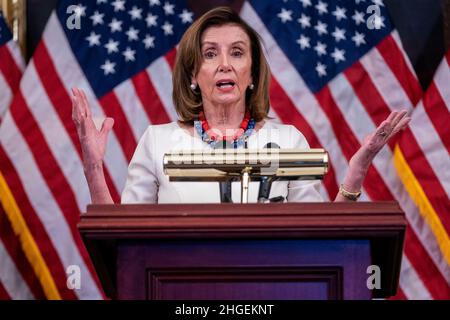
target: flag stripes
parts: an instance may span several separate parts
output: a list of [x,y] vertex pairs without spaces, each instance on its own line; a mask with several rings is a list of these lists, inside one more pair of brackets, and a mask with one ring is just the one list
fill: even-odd
[[0,300],[11,300],[11,297],[6,290],[1,281],[0,282]]
[[[292,123],[304,134],[311,148],[320,148],[322,147],[310,125],[298,111],[275,78],[272,76],[270,84],[270,98],[271,106],[279,119],[285,123]],[[327,191],[329,199],[334,199],[337,194],[338,190],[337,186],[338,184],[336,179],[334,167],[330,164],[329,170],[324,180],[325,187]]]
[[[2,259],[2,266],[0,269],[0,279],[5,291],[11,294],[11,298],[14,299],[28,300],[33,299],[33,294],[29,289],[26,283],[16,268],[15,264],[7,253],[3,243],[0,241],[0,254],[3,258]],[[10,276],[15,274],[15,277]]]
[[[166,123],[171,121],[167,112],[163,105],[159,99],[158,95],[146,70],[145,70],[136,75],[132,80],[132,85],[133,85],[142,107],[147,115],[149,120],[146,124],[150,123],[159,124]],[[141,128],[145,130],[145,128]]]
[[450,294],[450,287],[448,281],[443,277],[433,261],[423,247],[420,241],[412,230],[410,226],[408,226],[405,236],[405,248],[404,248],[406,256],[407,256],[419,259],[418,263],[414,263],[414,268],[421,279],[425,279],[424,284],[432,297],[435,299],[446,299]]
[[408,58],[405,53],[401,48],[400,39],[397,31],[394,30],[391,37],[387,37],[377,45],[377,49],[382,57],[384,61],[398,81],[403,89],[403,91],[409,98],[409,99],[414,107],[420,100],[423,92],[411,65]]
[[[15,88],[18,88],[22,74],[23,63],[17,62],[20,61],[20,54],[14,48],[12,44],[8,43],[0,47],[0,73],[5,81],[8,85],[10,90],[15,91]],[[14,54],[19,54],[19,57],[15,57]]]
[[[4,144],[0,150],[0,155],[2,159],[0,170],[3,173],[15,200],[20,206],[22,214],[27,225],[34,226],[30,230],[41,254],[44,258],[53,278],[56,283],[65,283],[66,274],[59,255],[60,253],[55,249],[58,244],[64,242],[58,238],[63,236],[65,231],[70,232],[66,226],[46,224],[46,222],[52,222],[50,218],[44,214],[50,214],[54,208],[56,212],[60,211],[54,207],[53,198],[44,192],[47,187],[42,177],[38,175],[37,167],[29,153],[21,154],[21,162],[14,161],[17,159],[8,159],[7,154],[11,156],[10,151],[12,147],[18,151],[28,151],[24,141],[20,133],[15,125],[8,125],[11,118],[7,115],[5,120],[11,133],[15,134],[15,139],[16,143],[14,146]],[[75,296],[72,290],[63,290],[59,289],[62,299],[73,299]],[[35,184],[31,185],[23,182],[31,178],[34,179]],[[28,201],[28,194],[31,194],[31,202]],[[7,125],[2,125],[0,129],[4,129]],[[36,169],[34,173],[31,169]],[[61,224],[62,220],[57,223]],[[35,212],[34,207],[37,208]]]
[[0,242],[3,243],[5,250],[13,262],[17,270],[17,274],[21,274],[26,285],[31,292],[34,299],[45,299],[45,294],[42,289],[41,285],[34,273],[33,269],[24,253],[20,240],[16,235],[10,222],[4,211],[2,206],[0,206]]
[[[15,233],[20,239],[24,251],[35,272],[36,276],[39,280],[45,293],[47,298],[56,299],[61,298],[54,283],[54,279],[50,274],[49,269],[42,256],[45,254],[50,254],[49,257],[52,258],[56,256],[53,252],[49,252],[50,248],[46,252],[39,249],[37,243],[28,226],[36,220],[39,224],[33,226],[33,231],[40,237],[47,239],[46,233],[41,231],[43,228],[39,220],[30,215],[32,208],[28,201],[21,203],[22,212],[17,205],[16,200],[20,200],[20,196],[26,194],[20,183],[18,178],[14,179],[7,179],[11,181],[7,187],[6,180],[2,176],[1,195],[2,205],[15,231]],[[6,157],[4,149],[0,147],[0,156],[4,157],[0,170],[5,172],[5,169],[12,169],[12,162]],[[14,171],[9,171],[9,174],[14,174]],[[22,211],[28,214],[23,215]],[[13,290],[10,294],[14,294]]]

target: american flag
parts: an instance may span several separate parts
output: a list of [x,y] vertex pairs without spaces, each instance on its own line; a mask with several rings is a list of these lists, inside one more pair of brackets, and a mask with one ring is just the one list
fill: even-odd
[[[302,0],[281,2],[263,1],[253,1],[244,4],[241,15],[261,34],[264,39],[272,72],[271,103],[273,111],[282,121],[295,124],[304,134],[313,147],[323,147],[329,151],[333,168],[324,181],[324,196],[333,199],[336,193],[338,182],[342,181],[351,157],[359,148],[365,136],[374,131],[376,127],[393,110],[407,109],[413,112],[422,95],[422,91],[412,68],[402,48],[398,33],[390,21],[386,8],[381,1],[321,1]],[[437,234],[430,220],[426,219],[414,198],[405,188],[393,163],[393,153],[398,136],[386,146],[376,158],[368,172],[363,188],[364,200],[397,200],[407,215],[408,223],[398,295],[394,298],[450,298],[450,273],[448,254],[448,233]],[[438,185],[445,175],[438,176],[434,180]],[[438,221],[449,211],[447,205],[447,212],[441,210],[441,216],[436,217]],[[428,173],[426,168],[415,167],[421,172]],[[443,246],[439,246],[441,234],[444,238]],[[440,199],[448,204],[448,196]],[[430,140],[434,134],[430,131]]]
[[[450,165],[450,128],[448,124],[450,120],[450,90],[448,85],[450,78],[450,50],[440,64],[432,82],[424,96],[412,114],[412,120],[408,128],[401,137],[394,153],[394,162],[402,182],[416,205],[420,210],[422,225],[416,225],[416,235],[425,242],[424,248],[436,253],[427,255],[420,247],[415,248],[422,258],[423,268],[416,267],[417,263],[412,257],[402,264],[402,273],[409,273],[414,267],[417,271],[420,278],[428,280],[414,284],[416,291],[420,294],[420,298],[432,298],[449,299],[448,281],[450,260],[450,173],[448,169]],[[400,279],[403,287],[411,286],[405,277]],[[406,242],[413,241],[413,234],[409,233],[406,238]],[[417,218],[409,212],[405,211],[411,221]],[[437,276],[441,271],[447,282]]]
[[[28,287],[31,298],[103,298],[99,284],[76,228],[79,215],[90,201],[81,161],[81,150],[71,116],[70,87],[82,87],[87,93],[95,119],[99,122],[107,116],[115,119],[114,129],[108,141],[105,163],[107,183],[116,202],[125,182],[127,166],[140,136],[149,124],[164,123],[178,119],[171,98],[172,84],[171,80],[177,42],[195,17],[184,1],[61,0],[57,9],[50,17],[41,42],[28,65],[17,93],[0,129],[0,169],[11,195],[9,211],[14,212],[13,226],[24,222],[19,230],[26,264],[38,280],[14,278],[18,286]],[[272,73],[272,80],[270,89],[272,116],[283,122],[293,124],[303,132],[312,147],[323,147],[329,151],[332,167],[323,184],[322,193],[325,199],[334,199],[351,157],[363,140],[393,110],[408,109],[412,112],[422,96],[421,88],[404,52],[398,36],[381,1],[328,1],[304,0],[277,1],[259,0],[244,2],[239,14],[262,35]],[[398,200],[409,220],[398,298],[449,298],[450,272],[447,253],[442,248],[439,235],[403,183],[393,162],[396,141],[392,141],[380,154],[369,171],[363,190],[363,200]],[[73,291],[66,284],[67,268],[72,265],[79,266],[83,275],[81,288]],[[17,267],[18,276],[24,272]],[[15,292],[7,291],[12,298]]]
[[[100,119],[110,115],[117,121],[109,141],[105,163],[107,180],[114,199],[119,203],[119,194],[124,185],[128,163],[134,151],[138,139],[150,123],[162,123],[177,119],[171,99],[171,71],[175,55],[175,47],[185,30],[193,19],[193,15],[182,1],[161,2],[156,0],[150,1],[72,1],[62,0],[49,19],[41,41],[28,65],[17,93],[0,129],[0,169],[8,185],[12,200],[17,208],[16,215],[26,222],[26,228],[21,230],[24,235],[23,245],[29,262],[39,280],[41,290],[30,288],[30,296],[58,299],[103,298],[99,283],[76,227],[80,212],[84,212],[90,199],[81,161],[81,150],[76,131],[71,119],[70,88],[75,86],[83,88],[89,96],[94,117]],[[70,266],[78,266],[82,276],[80,289],[72,290],[66,285],[67,271]],[[31,287],[31,284],[22,282],[18,278],[18,285]]]
[[[28,287],[20,284],[27,280],[36,281],[35,277],[28,277],[27,274],[32,275],[32,270],[26,268],[27,264],[27,260],[22,251],[20,242],[14,232],[3,205],[5,201],[4,185],[7,185],[0,171],[0,299],[15,297],[13,298],[25,299],[30,297]],[[24,66],[24,62],[17,44],[14,40],[1,11],[0,12],[0,125],[3,117],[10,104],[15,93],[18,89],[20,80]],[[20,282],[15,280],[20,278]],[[22,274],[18,270],[22,271]]]
[[0,10],[0,122],[12,99],[16,90],[18,89],[20,80],[24,66],[24,62],[18,45],[13,39],[10,31]]

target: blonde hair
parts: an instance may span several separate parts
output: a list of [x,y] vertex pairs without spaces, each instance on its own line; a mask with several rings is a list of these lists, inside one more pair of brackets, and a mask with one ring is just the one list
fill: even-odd
[[250,41],[252,56],[252,62],[251,73],[254,86],[253,90],[247,90],[246,95],[246,108],[250,111],[252,118],[256,121],[260,121],[267,117],[269,109],[269,92],[270,70],[264,55],[261,43],[262,41],[259,35],[229,7],[218,7],[207,12],[194,22],[185,32],[179,44],[177,55],[173,72],[173,92],[172,96],[175,107],[181,121],[185,123],[191,123],[197,119],[202,106],[202,100],[200,91],[197,88],[194,92],[190,87],[192,76],[197,74],[203,59],[201,51],[201,38],[205,30],[210,27],[231,24],[241,27],[248,36]]

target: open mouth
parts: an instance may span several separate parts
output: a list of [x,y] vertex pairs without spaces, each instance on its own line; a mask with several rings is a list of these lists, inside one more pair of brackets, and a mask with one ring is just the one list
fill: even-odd
[[216,85],[217,87],[223,89],[229,88],[233,88],[235,86],[235,82],[231,80],[221,80],[216,83]]

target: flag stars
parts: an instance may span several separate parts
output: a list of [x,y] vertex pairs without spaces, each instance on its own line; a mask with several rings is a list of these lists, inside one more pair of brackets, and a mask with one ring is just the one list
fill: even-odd
[[318,62],[315,68],[316,72],[318,73],[319,77],[322,77],[327,75],[326,68],[327,67],[323,64],[319,62]]
[[302,50],[307,49],[305,48],[310,48],[310,38],[307,37],[302,34],[298,40],[297,41],[297,42],[300,46]]
[[347,19],[346,13],[346,9],[345,8],[341,8],[337,6],[336,9],[332,14],[336,17],[337,21],[339,21],[343,19]]
[[97,0],[96,4],[97,3],[98,4],[107,3],[107,0]]
[[311,26],[311,18],[309,17],[304,14],[302,14],[300,18],[297,20],[299,24],[300,23],[302,28],[306,28]]
[[163,7],[163,8],[165,15],[170,15],[174,14],[174,5],[169,3],[170,2],[165,2],[165,3]]
[[127,31],[128,32],[125,32],[128,37],[128,41],[134,41],[138,40],[138,36],[139,30],[135,29],[134,27],[130,27]]
[[89,18],[91,19],[94,26],[96,26],[98,24],[103,24],[104,22],[103,20],[104,14],[101,14],[97,11],[95,11],[93,15]]
[[118,50],[119,42],[111,39],[103,46],[107,49],[108,54],[110,54],[114,52],[118,52]]
[[335,62],[335,63],[339,63],[341,61],[345,61],[345,51],[337,48],[336,47],[331,55],[333,58]]
[[333,31],[332,35],[335,39],[336,42],[338,42],[346,39],[345,34],[345,30],[336,27],[334,33]]
[[111,29],[111,33],[113,33],[117,31],[122,31],[122,21],[120,21],[115,18],[114,17],[109,25],[110,29]]
[[122,53],[125,58],[125,60],[126,62],[135,61],[135,57],[136,51],[131,49],[132,48],[127,47],[125,51],[123,52]]
[[86,15],[86,6],[82,6],[81,4],[77,4],[75,9],[74,12],[77,17],[81,17]]
[[149,13],[146,18],[146,22],[148,27],[155,26],[157,26],[157,20],[158,16],[157,15],[153,15],[150,13]]
[[152,48],[154,47],[154,43],[155,37],[149,36],[151,35],[146,35],[146,36],[143,41],[144,45],[146,49]]
[[311,0],[299,0],[302,4],[303,8],[307,8],[307,7],[312,5]]
[[323,43],[319,41],[314,48],[315,51],[317,52],[318,56],[326,55],[326,46],[327,48],[326,44]]
[[182,21],[183,24],[188,23],[192,23],[193,19],[193,13],[185,9],[183,9],[183,11],[179,16]]
[[328,13],[328,8],[327,10],[328,4],[321,1],[319,1],[317,5],[315,7],[317,10],[320,16],[321,15],[327,13]]
[[324,23],[320,21],[319,20],[317,24],[314,28],[320,36],[324,34],[328,34],[327,28],[327,24]]
[[164,33],[167,37],[167,35],[172,35],[173,33],[173,25],[166,21],[165,22],[161,27],[164,31]]
[[123,0],[116,0],[110,4],[114,7],[114,12],[124,11],[125,9],[125,1]]
[[99,34],[94,33],[96,32],[91,32],[90,34],[86,39],[89,43],[89,47],[97,46],[100,45],[100,39],[101,35]]
[[151,7],[155,6],[156,5],[160,5],[160,1],[158,0],[149,0],[149,3]]
[[131,10],[128,12],[130,15],[132,20],[141,19],[142,19],[142,9],[139,8],[135,6],[133,6]]
[[384,5],[383,0],[370,0],[376,5],[381,6],[383,7]]
[[358,27],[360,24],[365,22],[364,18],[364,14],[361,12],[355,10],[354,15],[353,14],[352,18],[355,22]]
[[276,15],[280,18],[283,23],[286,23],[288,21],[292,21],[292,12],[291,10],[287,10],[284,8],[282,8],[280,13],[279,13]]
[[366,44],[366,42],[364,38],[366,36],[362,33],[360,33],[356,31],[354,37],[353,35],[352,39],[357,47],[361,46],[362,44]]
[[104,71],[104,75],[113,74],[115,73],[115,69],[116,63],[109,61],[111,60],[106,60],[104,64],[100,66],[103,71]]

